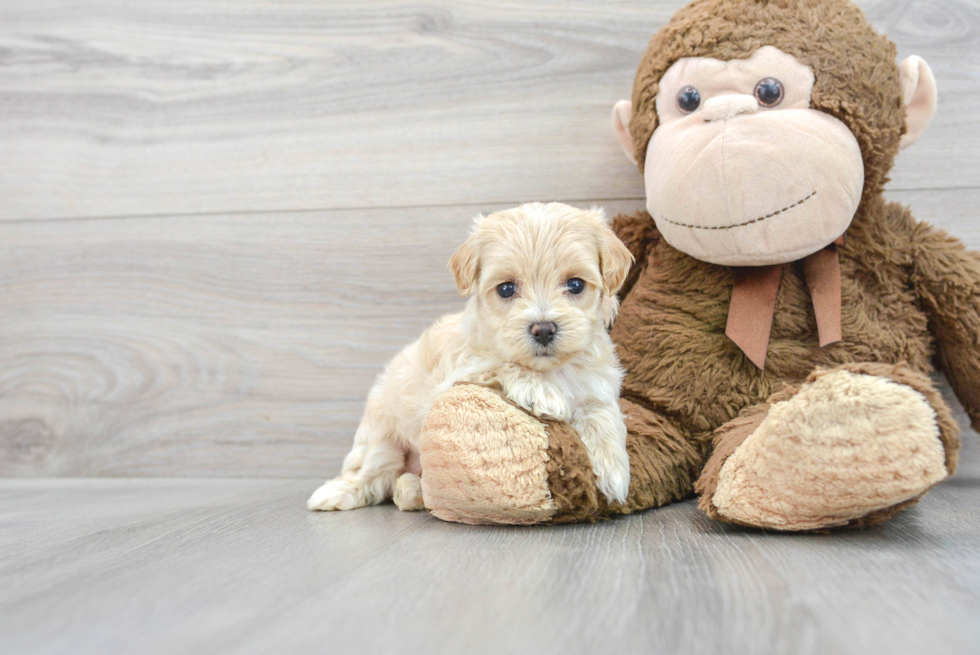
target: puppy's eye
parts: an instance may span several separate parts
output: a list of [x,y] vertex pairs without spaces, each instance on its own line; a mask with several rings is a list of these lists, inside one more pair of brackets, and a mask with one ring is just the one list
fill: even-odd
[[773,77],[762,79],[755,87],[754,95],[760,104],[767,107],[773,107],[777,105],[782,101],[784,94],[784,89],[782,84]]
[[516,285],[512,282],[505,282],[500,284],[496,287],[498,295],[502,298],[509,298],[513,296],[516,291]]
[[582,279],[578,278],[572,278],[567,281],[565,286],[569,292],[575,295],[581,294],[586,288],[586,283]]
[[699,92],[694,86],[687,86],[682,89],[678,95],[678,107],[683,113],[688,114],[698,109],[701,103],[701,97]]

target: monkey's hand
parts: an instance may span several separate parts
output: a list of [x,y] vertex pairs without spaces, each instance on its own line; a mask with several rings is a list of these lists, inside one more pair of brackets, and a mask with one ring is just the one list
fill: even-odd
[[975,430],[980,430],[980,253],[967,250],[961,242],[942,231],[925,224],[915,226],[911,241],[913,250],[913,284],[929,315],[940,364],[951,386],[963,405]]

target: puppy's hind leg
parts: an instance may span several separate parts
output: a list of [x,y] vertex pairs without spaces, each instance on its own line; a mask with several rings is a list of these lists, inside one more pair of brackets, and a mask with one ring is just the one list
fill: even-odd
[[329,481],[316,490],[306,503],[309,510],[347,510],[381,503],[390,498],[395,481],[405,466],[405,451],[392,438],[393,422],[382,413],[376,402],[369,398],[365,412],[355,435],[354,446],[345,459],[341,476]]
[[393,500],[397,507],[402,511],[418,511],[424,508],[421,486],[421,479],[420,475],[410,472],[405,472],[396,481],[393,494]]

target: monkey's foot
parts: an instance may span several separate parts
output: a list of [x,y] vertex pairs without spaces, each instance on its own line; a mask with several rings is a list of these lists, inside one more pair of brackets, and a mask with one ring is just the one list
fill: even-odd
[[775,395],[768,404],[753,408],[717,431],[714,451],[698,484],[702,508],[715,519],[749,526],[790,531],[813,530],[845,525],[864,525],[881,522],[914,502],[954,471],[959,437],[945,405],[926,377],[902,367],[869,364],[845,366],[831,371],[814,373],[800,388]]

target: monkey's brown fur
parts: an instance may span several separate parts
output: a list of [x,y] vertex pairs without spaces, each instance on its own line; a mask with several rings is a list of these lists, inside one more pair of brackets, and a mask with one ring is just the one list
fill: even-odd
[[[885,202],[880,195],[905,127],[894,44],[875,32],[855,5],[842,1],[731,2],[710,0],[690,4],[653,38],[640,64],[634,87],[631,130],[641,168],[649,139],[658,122],[654,105],[659,78],[679,57],[708,56],[724,60],[748,57],[762,45],[774,45],[812,67],[816,74],[811,106],[844,121],[859,142],[864,162],[865,184],[862,201],[841,249],[843,341],[819,349],[814,315],[800,266],[785,266],[779,292],[765,372],[759,372],[724,334],[733,278],[730,269],[709,264],[680,253],[661,239],[647,213],[616,218],[616,230],[637,259],[613,334],[627,372],[623,397],[664,417],[696,443],[707,443],[715,430],[744,414],[764,415],[767,399],[785,385],[799,385],[817,368],[834,368],[858,362],[900,363],[922,374],[914,383],[903,373],[902,381],[924,391],[937,411],[950,472],[955,469],[958,436],[946,408],[923,376],[931,372],[933,355],[967,410],[974,427],[980,427],[980,254],[966,251],[958,240],[913,219],[907,208]],[[710,493],[724,458],[750,433],[729,425],[716,436],[717,447],[699,485],[703,507],[711,514]],[[675,457],[682,478],[694,463],[687,452]],[[631,432],[647,432],[634,421]],[[663,434],[663,441],[676,441],[674,434]]]
[[[697,260],[673,248],[661,237],[647,212],[615,218],[614,229],[637,259],[622,292],[622,308],[611,333],[627,373],[620,402],[627,417],[632,478],[627,506],[610,508],[597,497],[582,446],[567,432],[552,427],[548,480],[560,511],[550,521],[577,520],[659,506],[700,491],[702,510],[722,520],[711,501],[723,463],[766,417],[770,404],[790,397],[818,371],[844,370],[883,377],[918,390],[935,410],[947,471],[955,471],[959,441],[957,427],[928,377],[934,361],[945,374],[976,428],[980,428],[980,254],[967,251],[959,241],[913,218],[905,207],[884,201],[881,194],[905,128],[895,46],[871,28],[859,8],[843,0],[702,0],[683,8],[651,41],[639,67],[634,88],[631,129],[641,170],[648,141],[658,123],[654,103],[660,77],[680,57],[747,58],[762,45],[774,45],[815,70],[812,106],[845,122],[860,144],[866,177],[862,200],[839,253],[842,275],[842,341],[820,348],[812,306],[800,263],[784,265],[764,371],[759,371],[724,333],[734,278],[731,269]],[[916,501],[912,498],[849,521],[852,526],[877,523]]]

